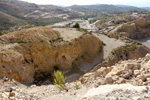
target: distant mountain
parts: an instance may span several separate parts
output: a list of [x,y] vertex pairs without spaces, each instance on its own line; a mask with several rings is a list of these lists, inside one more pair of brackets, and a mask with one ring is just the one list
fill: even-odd
[[[60,7],[52,5],[37,5],[33,3],[23,2],[25,1],[13,0],[0,0],[0,11],[2,14],[2,16],[0,16],[0,26],[1,24],[0,30],[5,29],[7,29],[12,26],[19,24],[16,22],[20,22],[21,19],[24,23],[25,20],[28,24],[29,23],[37,25],[45,25],[50,24],[61,21],[68,19],[81,17],[85,14],[68,8]],[[5,19],[11,19],[9,18],[14,18],[16,19],[14,23],[14,21],[8,21]],[[6,25],[4,23],[7,23],[7,28]],[[18,20],[20,21],[17,21]],[[2,27],[4,28],[1,28]]]
[[142,9],[149,10],[150,12],[150,7],[142,7]]
[[137,8],[137,7],[126,5],[118,5],[120,4],[114,6],[123,7],[128,7]]
[[102,4],[98,5],[75,5],[68,7],[74,10],[81,11],[79,12],[92,13],[97,14],[103,12],[125,12],[139,10],[143,10],[143,9],[131,6],[119,5],[111,5]]

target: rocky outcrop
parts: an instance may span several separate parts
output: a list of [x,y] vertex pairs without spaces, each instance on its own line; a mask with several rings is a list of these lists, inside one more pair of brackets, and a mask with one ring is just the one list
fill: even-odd
[[139,86],[144,85],[150,85],[150,73],[149,69],[150,59],[150,54],[147,54],[144,58],[140,58],[136,60],[131,60],[121,61],[118,63],[112,66],[105,67],[101,67],[98,69],[94,71],[84,75],[81,79],[80,77],[81,82],[85,83],[89,83],[91,82],[95,83],[96,86],[100,85],[109,84],[117,84],[128,83]]
[[136,31],[136,24],[134,23],[129,24],[125,23],[126,24],[123,24],[119,30],[120,31],[131,33]]
[[[116,37],[116,35],[119,36],[123,36],[133,39],[139,39],[146,38],[150,37],[150,24],[149,17],[144,17],[146,18],[140,18],[134,21],[122,24],[122,25],[116,27],[112,30],[109,32],[109,35],[112,37]],[[119,34],[116,34],[117,33]]]
[[98,54],[102,51],[102,43],[99,39],[92,35],[87,34],[69,42],[64,41],[60,36],[58,32],[56,32],[49,28],[45,27],[34,27],[36,28],[32,28],[15,32],[4,35],[0,37],[1,44],[0,51],[0,78],[4,77],[4,76],[15,79],[16,80],[23,83],[31,83],[36,79],[34,78],[38,78],[41,73],[43,73],[47,75],[50,75],[55,70],[68,70],[79,65],[80,64],[85,61],[89,61],[91,60]]
[[145,18],[141,18],[139,19],[138,19],[135,21],[136,27],[144,27],[148,26],[149,23],[147,19]]
[[138,45],[138,43],[134,42],[134,43],[119,47],[113,50],[107,59],[106,59],[100,64],[95,67],[92,71],[95,71],[101,67],[106,67],[114,65],[120,61],[124,60],[133,59],[137,59],[141,57],[143,57],[148,53],[150,53],[150,49],[147,47],[143,45]]

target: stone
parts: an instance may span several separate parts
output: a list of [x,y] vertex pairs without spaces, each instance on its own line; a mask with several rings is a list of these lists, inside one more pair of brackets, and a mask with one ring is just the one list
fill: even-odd
[[119,75],[123,78],[127,79],[132,75],[132,71],[130,70],[126,71],[123,71],[121,75]]
[[138,70],[134,70],[134,75],[136,76],[140,74],[140,71]]
[[3,81],[8,81],[10,79],[7,77],[3,77]]
[[113,82],[113,81],[112,77],[106,77],[105,79],[105,83],[110,84],[114,83]]
[[123,78],[119,78],[119,80],[117,80],[117,82],[118,84],[125,83],[126,80]]
[[110,67],[106,68],[107,67],[101,67],[101,68],[97,70],[94,74],[95,79],[96,77],[100,77],[101,75],[104,76],[112,70],[114,68]]
[[141,79],[143,81],[147,80],[146,79],[144,75],[138,75],[137,78]]
[[98,85],[102,85],[106,84],[105,80],[104,79],[100,79],[99,81],[98,79]]
[[12,92],[12,88],[8,87],[5,87],[4,90],[6,92]]
[[9,95],[11,97],[15,96],[15,93],[14,92],[10,92]]

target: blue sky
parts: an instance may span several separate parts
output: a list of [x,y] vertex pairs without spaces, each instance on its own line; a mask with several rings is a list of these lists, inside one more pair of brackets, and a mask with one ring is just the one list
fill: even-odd
[[150,0],[23,0],[21,1],[25,1],[38,4],[46,4],[61,5],[68,6],[76,4],[79,5],[87,5],[100,3],[101,4],[117,4],[128,5],[142,7],[150,7]]

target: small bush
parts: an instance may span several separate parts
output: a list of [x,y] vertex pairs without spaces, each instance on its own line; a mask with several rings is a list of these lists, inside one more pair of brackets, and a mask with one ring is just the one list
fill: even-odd
[[80,28],[79,22],[78,24],[76,21],[75,25],[72,26],[75,28]]
[[79,89],[80,85],[78,81],[76,80],[77,81],[73,81],[74,85],[75,88],[78,89]]
[[19,43],[24,43],[24,42],[20,40],[20,41],[17,42]]
[[61,90],[61,91],[66,89],[65,86],[66,77],[65,77],[63,73],[58,70],[56,71],[54,71],[55,78],[54,81],[55,86],[60,90]]

